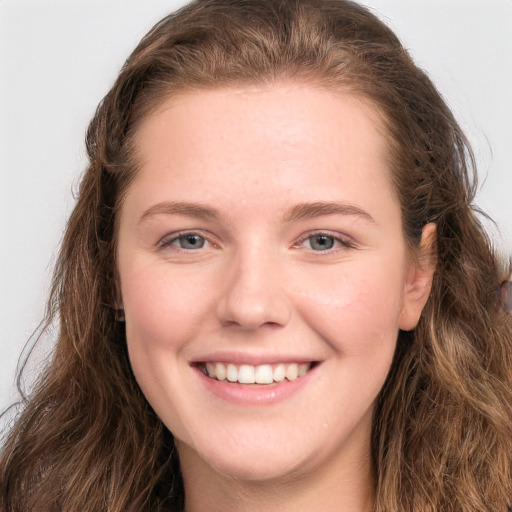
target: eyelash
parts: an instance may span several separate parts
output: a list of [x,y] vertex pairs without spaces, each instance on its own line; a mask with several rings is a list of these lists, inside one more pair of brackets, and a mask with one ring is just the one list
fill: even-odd
[[[158,244],[159,248],[163,249],[174,246],[175,250],[187,252],[194,252],[204,248],[204,244],[215,246],[213,242],[201,232],[195,231],[184,231],[165,236]],[[308,249],[315,253],[324,254],[330,254],[349,249],[355,248],[355,244],[350,241],[346,238],[339,235],[326,231],[308,232],[297,240],[293,247],[299,249],[307,240],[311,240],[315,238],[322,238],[332,240],[333,246],[326,249],[321,249],[317,250],[310,246]],[[202,239],[203,245],[197,248],[183,248],[176,244],[180,239],[184,239],[187,237],[197,237]],[[335,247],[337,243],[339,247]]]
[[160,240],[158,244],[159,248],[164,249],[169,247],[174,246],[176,250],[181,251],[188,252],[197,251],[203,248],[205,246],[200,247],[196,249],[192,248],[184,248],[174,244],[181,239],[185,239],[187,237],[197,237],[202,239],[205,244],[211,245],[215,246],[205,235],[200,232],[194,231],[182,231],[184,232],[173,233],[164,237]]
[[[301,237],[293,247],[298,248],[308,240],[321,237],[333,240],[333,247],[330,247],[324,250],[316,250],[311,247],[307,248],[313,252],[321,254],[330,254],[346,250],[355,248],[355,244],[345,237],[326,231],[318,231],[316,232],[310,232]],[[335,247],[337,243],[340,246]]]

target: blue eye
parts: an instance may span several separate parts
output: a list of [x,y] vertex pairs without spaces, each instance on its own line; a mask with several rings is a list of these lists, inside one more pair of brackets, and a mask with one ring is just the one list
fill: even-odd
[[301,247],[317,253],[335,254],[336,253],[355,248],[355,246],[351,239],[348,238],[340,233],[331,234],[330,232],[320,231],[318,232],[309,233],[300,238],[295,246],[297,248]]
[[336,243],[336,239],[334,237],[326,235],[315,235],[307,238],[306,240],[308,247],[316,251],[324,251],[332,249]]
[[206,239],[199,235],[190,233],[192,234],[184,234],[177,237],[172,240],[168,245],[173,245],[177,246],[181,249],[189,250],[200,249],[204,247],[206,243]]

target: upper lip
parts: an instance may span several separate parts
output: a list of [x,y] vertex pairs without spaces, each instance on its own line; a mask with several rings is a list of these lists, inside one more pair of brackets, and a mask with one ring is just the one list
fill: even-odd
[[230,363],[237,365],[247,364],[256,366],[257,365],[270,364],[309,363],[319,361],[319,359],[301,355],[290,355],[266,354],[235,352],[217,352],[194,358],[189,364],[213,363],[217,362]]

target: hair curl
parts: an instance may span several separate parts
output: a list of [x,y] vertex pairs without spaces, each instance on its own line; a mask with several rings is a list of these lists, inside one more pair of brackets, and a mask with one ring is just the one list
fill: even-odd
[[395,359],[375,409],[372,444],[376,483],[375,512],[504,512],[511,501],[512,378],[511,321],[498,307],[496,292],[500,280],[499,267],[472,205],[477,182],[471,150],[455,119],[428,77],[417,68],[392,31],[362,6],[343,0],[198,0],[156,24],[130,56],[111,90],[100,104],[87,132],[88,167],[83,177],[77,203],[69,221],[56,267],[47,318],[60,320],[60,333],[52,360],[9,435],[0,458],[0,507],[5,511],[79,510],[112,512],[182,510],[183,486],[172,436],[148,405],[130,370],[123,323],[116,321],[116,219],[123,197],[138,167],[131,142],[140,122],[165,99],[179,91],[292,80],[334,90],[349,90],[372,103],[386,126],[390,165],[401,205],[405,240],[415,248],[425,223],[436,223],[437,266],[429,299],[416,330],[399,334]]

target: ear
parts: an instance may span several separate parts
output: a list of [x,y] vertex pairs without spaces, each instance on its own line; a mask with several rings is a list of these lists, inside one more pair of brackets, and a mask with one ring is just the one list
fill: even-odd
[[407,331],[415,328],[419,320],[420,316],[429,296],[436,264],[436,226],[432,222],[423,227],[421,240],[416,256],[411,258],[407,272],[402,303],[399,315],[399,320],[398,325],[401,330]]

